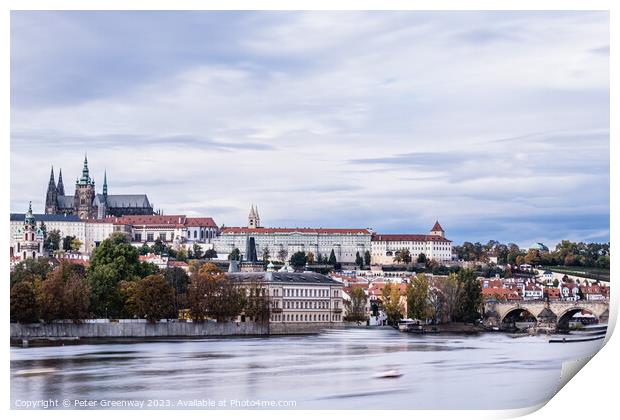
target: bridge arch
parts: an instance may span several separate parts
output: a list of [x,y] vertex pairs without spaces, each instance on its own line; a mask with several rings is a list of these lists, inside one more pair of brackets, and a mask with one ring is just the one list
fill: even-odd
[[578,313],[584,312],[593,316],[598,324],[600,320],[599,316],[591,309],[579,305],[567,309],[562,312],[558,317],[557,321],[557,325],[558,329],[565,330],[569,330],[569,323],[571,318]]
[[500,325],[505,326],[509,324],[515,327],[517,322],[532,322],[535,326],[538,322],[538,319],[536,315],[526,307],[517,306],[507,310],[504,314],[500,319]]

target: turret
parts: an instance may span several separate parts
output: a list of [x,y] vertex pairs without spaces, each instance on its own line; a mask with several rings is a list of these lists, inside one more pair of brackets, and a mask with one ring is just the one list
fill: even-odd
[[260,227],[260,217],[259,217],[257,209],[256,210],[253,204],[252,204],[250,212],[248,218],[248,227],[251,228],[256,228]]
[[435,236],[439,236],[443,238],[445,237],[445,233],[438,221],[436,221],[430,232],[430,235]]

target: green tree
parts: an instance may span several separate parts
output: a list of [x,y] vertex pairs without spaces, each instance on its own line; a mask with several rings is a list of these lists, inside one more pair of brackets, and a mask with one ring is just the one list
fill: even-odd
[[443,311],[447,320],[450,321],[454,321],[461,317],[462,304],[461,306],[462,298],[462,285],[457,274],[455,273],[449,273],[448,278],[437,284],[441,291],[444,299],[444,306]]
[[421,273],[414,277],[413,277],[411,282],[407,286],[407,307],[408,317],[414,319],[425,320],[429,315],[429,306],[428,302],[429,284],[426,276],[422,273]]
[[238,248],[234,248],[228,257],[228,260],[232,260],[239,261],[241,256],[241,253],[239,249]]
[[287,260],[286,259],[288,255],[288,251],[285,249],[280,249],[278,252],[278,259],[283,262]]
[[140,278],[158,271],[157,267],[151,264],[139,262],[138,250],[130,244],[128,237],[122,233],[116,232],[105,240],[93,251],[87,273],[87,278],[92,291],[92,310],[96,316],[116,317],[122,313],[123,299],[121,295],[119,285],[121,281],[136,281]]
[[187,261],[188,259],[188,255],[187,251],[183,248],[180,248],[176,253],[176,259],[179,261]]
[[482,289],[479,281],[477,280],[475,272],[472,270],[468,269],[459,271],[459,279],[462,285],[463,292],[462,297],[462,306],[463,318],[465,322],[474,322],[480,318],[480,314],[483,301],[482,293]]
[[409,264],[412,262],[412,258],[410,252],[408,248],[403,248],[401,251],[401,258],[403,263],[405,264]]
[[164,254],[166,252],[167,248],[160,238],[157,238],[151,248],[153,253],[160,255]]
[[371,255],[370,251],[366,250],[364,254],[364,262],[366,266],[370,266],[371,264]]
[[196,259],[201,259],[203,255],[203,252],[199,244],[195,243],[194,243],[192,248],[193,252],[194,255]]
[[364,264],[364,260],[362,256],[360,254],[358,250],[356,253],[356,255],[355,262],[357,266],[361,269],[362,269]]
[[65,251],[70,251],[71,249],[71,242],[77,238],[74,236],[66,235],[62,240],[62,249]]
[[368,318],[366,311],[367,296],[364,290],[358,286],[354,286],[349,293],[351,300],[344,303],[347,307],[347,314],[345,317],[345,321],[352,322],[365,322]]
[[10,274],[10,282],[11,286],[23,281],[28,281],[32,282],[36,279],[44,280],[52,270],[52,267],[50,266],[48,258],[43,258],[35,259],[29,258],[18,263]]
[[293,254],[290,259],[290,264],[296,269],[300,269],[304,267],[307,261],[306,258],[306,254],[302,251],[298,251]]
[[328,262],[329,265],[333,265],[335,266],[337,262],[336,256],[333,248],[330,253],[330,255],[327,262]]
[[82,241],[76,238],[75,238],[71,241],[70,245],[70,249],[74,252],[78,252],[80,249],[82,245]]
[[158,320],[164,318],[177,318],[174,309],[174,292],[172,288],[166,281],[162,275],[151,275],[135,282],[135,288],[133,289],[136,315],[147,320],[150,323],[154,323]]
[[426,263],[427,259],[425,254],[423,253],[421,253],[418,255],[417,262],[422,264]]
[[10,316],[12,322],[27,323],[33,323],[38,321],[38,307],[33,283],[28,281],[22,281],[12,286],[10,294]]
[[144,242],[140,248],[138,249],[140,255],[146,255],[152,252],[152,251],[151,247],[146,243],[148,242]]
[[204,257],[208,260],[210,260],[214,258],[217,258],[218,255],[215,249],[208,249],[205,253]]
[[56,251],[60,248],[61,240],[60,231],[56,229],[51,231],[45,235],[43,247],[46,250]]

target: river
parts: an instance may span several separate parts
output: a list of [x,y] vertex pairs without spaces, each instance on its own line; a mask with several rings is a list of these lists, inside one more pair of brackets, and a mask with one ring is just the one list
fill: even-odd
[[[125,342],[23,348],[11,347],[11,401],[14,408],[28,407],[27,402],[51,399],[61,401],[59,408],[76,408],[76,399],[97,408],[124,407],[142,401],[142,408],[182,408],[191,407],[208,408],[212,404],[222,404],[219,408],[249,407],[257,401],[298,409],[506,409],[527,407],[547,401],[556,393],[563,362],[593,355],[600,348],[603,340],[580,343],[550,344],[545,336],[515,338],[499,333],[472,335],[411,335],[388,329],[347,329],[329,331],[318,335]],[[395,369],[403,375],[396,378],[376,378],[376,374]]]

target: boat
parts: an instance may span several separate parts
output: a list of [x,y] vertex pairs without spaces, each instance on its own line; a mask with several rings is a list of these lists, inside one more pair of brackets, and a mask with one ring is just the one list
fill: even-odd
[[601,340],[605,338],[607,330],[607,324],[590,324],[592,325],[587,325],[582,328],[578,330],[571,331],[567,336],[551,338],[549,341],[551,343],[561,343],[584,342],[590,341]]
[[374,378],[382,379],[393,378],[397,378],[402,376],[403,375],[400,371],[396,370],[389,370],[387,371],[381,372],[374,375]]
[[423,325],[420,320],[405,319],[398,322],[398,327],[399,331],[403,332],[416,333],[424,333],[425,329]]

